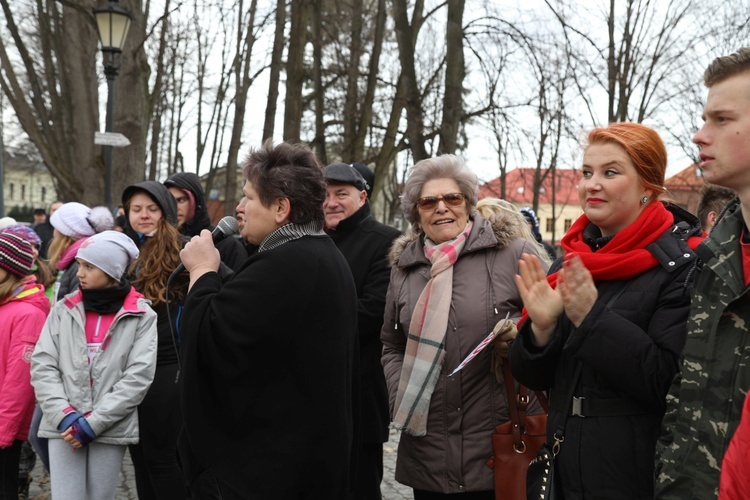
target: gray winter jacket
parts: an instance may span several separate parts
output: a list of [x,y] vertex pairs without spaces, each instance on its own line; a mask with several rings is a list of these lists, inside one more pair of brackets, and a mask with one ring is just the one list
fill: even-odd
[[[491,368],[491,348],[485,349],[456,375],[446,378],[460,363],[492,330],[494,326],[508,314],[515,320],[519,319],[523,304],[513,278],[518,271],[518,261],[522,253],[540,254],[532,244],[519,236],[519,222],[511,216],[501,217],[491,223],[477,214],[473,215],[474,226],[454,267],[452,304],[444,343],[446,352],[440,375],[430,401],[426,436],[417,437],[403,433],[400,438],[396,469],[396,480],[417,489],[443,493],[456,493],[493,490],[493,471],[486,466],[486,461],[493,456],[491,436],[496,426],[509,420],[508,407],[503,385],[499,385]],[[392,270],[381,337],[384,347],[382,361],[387,382],[392,416],[405,352],[407,331],[417,299],[430,278],[431,266],[423,249],[424,235],[404,235],[394,243],[391,256]],[[528,414],[541,413],[540,406],[533,396]]]
[[100,350],[89,369],[86,337],[84,328],[85,316],[81,292],[76,291],[55,304],[49,315],[33,353],[31,362],[32,384],[44,415],[38,435],[45,438],[61,438],[58,426],[66,414],[65,410],[71,407],[81,415],[89,414],[87,421],[96,435],[96,442],[120,445],[137,443],[139,438],[137,408],[152,383],[156,365],[157,334],[156,329],[156,314],[150,307],[150,302],[132,288],[122,307],[117,313],[105,337]]

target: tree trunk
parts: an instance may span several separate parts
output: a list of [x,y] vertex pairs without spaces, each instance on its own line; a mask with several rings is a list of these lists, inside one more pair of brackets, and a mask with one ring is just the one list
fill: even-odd
[[247,95],[252,82],[250,75],[250,67],[255,40],[254,33],[255,16],[257,9],[257,0],[252,0],[248,14],[248,20],[244,40],[242,36],[244,31],[242,27],[243,12],[241,8],[238,17],[237,43],[235,76],[236,82],[236,90],[234,120],[228,153],[226,174],[225,209],[225,215],[234,215],[237,201],[237,176],[238,156],[241,143],[241,139],[245,116]]
[[465,76],[465,66],[463,50],[463,22],[464,0],[448,0],[448,15],[446,31],[446,62],[445,89],[443,103],[443,113],[440,132],[439,152],[455,154],[457,147],[457,138],[463,115],[463,83]]
[[287,77],[283,137],[285,141],[294,142],[299,142],[301,137],[301,123],[303,112],[302,92],[305,72],[304,63],[304,53],[307,40],[307,32],[312,4],[311,0],[291,0],[291,18],[290,39],[286,67]]
[[282,60],[285,39],[284,36],[284,30],[286,22],[286,0],[277,0],[275,23],[275,30],[270,67],[269,86],[262,141],[273,137],[279,90],[280,73],[283,65]]
[[323,45],[322,34],[323,0],[315,0],[315,7],[311,14],[311,23],[313,42],[313,55],[312,80],[314,97],[315,127],[315,135],[311,146],[319,161],[324,165],[328,164],[326,147],[325,108],[324,104],[325,98],[325,91],[322,80],[322,51]]
[[418,29],[417,18],[421,16],[421,5],[414,5],[414,19],[412,24],[408,23],[407,4],[406,0],[393,0],[393,13],[399,51],[399,60],[401,64],[401,81],[404,85],[405,105],[407,113],[407,136],[414,161],[417,162],[428,157],[425,145],[424,126],[424,117],[421,94],[418,86],[415,65],[415,46]]
[[[94,145],[94,132],[99,130],[99,109],[98,76],[104,72],[98,50],[98,36],[91,16],[92,0],[83,1],[76,5],[51,1],[37,4],[38,10],[26,11],[14,1],[14,14],[7,0],[0,0],[16,56],[12,64],[5,42],[0,38],[0,61],[3,71],[0,83],[24,130],[36,147],[57,184],[60,198],[66,201],[79,201],[91,205],[102,204],[104,196],[104,167],[100,148]],[[124,115],[125,102],[129,112],[143,103],[141,80],[142,69],[136,62],[143,53],[142,45],[133,41],[143,36],[143,18],[140,1],[133,1],[133,22],[123,55],[120,76],[115,83],[115,130],[122,133],[132,141],[127,148],[115,148],[113,159],[113,200],[118,199],[126,177],[129,182],[144,175],[143,116]],[[19,18],[36,23],[37,32],[35,38],[27,37],[18,25]],[[128,86],[129,78],[136,73],[138,84]],[[137,161],[127,161],[134,153],[138,155]],[[134,135],[131,124],[140,132]]]

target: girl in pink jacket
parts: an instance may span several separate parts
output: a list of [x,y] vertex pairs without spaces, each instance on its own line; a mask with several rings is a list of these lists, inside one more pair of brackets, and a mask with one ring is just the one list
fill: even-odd
[[34,258],[31,245],[14,234],[0,234],[0,319],[0,395],[0,498],[16,498],[18,486],[18,466],[22,442],[27,439],[35,401],[33,389],[30,382],[30,359],[50,308],[49,301],[44,294],[44,290],[30,274]]

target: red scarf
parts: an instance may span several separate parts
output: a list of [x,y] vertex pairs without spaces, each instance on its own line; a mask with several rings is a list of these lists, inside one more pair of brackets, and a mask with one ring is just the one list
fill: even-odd
[[[584,240],[583,234],[590,221],[585,214],[580,216],[565,235],[561,241],[565,256],[578,255],[587,269],[591,272],[594,281],[621,280],[628,280],[658,265],[659,261],[646,248],[674,225],[674,215],[660,202],[653,202],[644,209],[635,221],[620,231],[604,246],[595,252],[591,248]],[[704,238],[692,235],[687,241],[689,247],[694,250]],[[559,271],[547,276],[547,280],[554,289],[556,286]],[[519,325],[527,316],[525,307]]]

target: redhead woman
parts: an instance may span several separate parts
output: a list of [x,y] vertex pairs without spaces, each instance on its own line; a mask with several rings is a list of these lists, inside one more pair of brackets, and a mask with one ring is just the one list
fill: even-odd
[[[654,130],[636,123],[617,123],[590,131],[585,149],[578,192],[583,213],[561,240],[565,258],[555,262],[548,277],[535,256],[524,254],[516,281],[528,314],[510,351],[512,374],[522,383],[536,390],[551,390],[547,434],[550,444],[560,423],[565,425],[564,441],[557,459],[558,476],[564,498],[651,499],[654,494],[654,449],[664,411],[666,394],[678,367],[678,358],[686,340],[686,321],[689,310],[689,271],[697,256],[692,250],[700,241],[701,229],[698,219],[678,207],[662,203],[658,199],[664,188],[667,154],[663,142]],[[566,415],[571,391],[577,402]]]
[[177,209],[175,199],[165,186],[155,181],[145,181],[128,187],[123,191],[122,200],[127,220],[125,231],[139,247],[140,255],[130,266],[130,279],[134,287],[149,300],[157,316],[157,359],[154,380],[138,410],[140,433],[140,443],[129,447],[134,466],[139,499],[174,499],[187,497],[186,485],[177,460],[177,438],[182,425],[182,418],[179,409],[179,386],[176,382],[179,371],[179,332],[176,325],[186,290],[187,274],[178,276],[169,286],[169,314],[167,314],[167,279],[180,262],[179,253],[184,242],[177,229]]
[[[490,348],[482,352],[453,377],[447,377],[505,316],[516,319],[521,315],[522,301],[513,280],[518,260],[523,253],[540,255],[538,244],[523,237],[529,233],[519,212],[499,209],[490,222],[477,212],[477,178],[458,156],[444,155],[418,162],[411,170],[401,197],[405,215],[411,223],[411,231],[395,241],[391,254],[392,270],[381,337],[384,347],[382,360],[388,388],[393,423],[402,431],[397,457],[396,480],[413,488],[415,500],[444,497],[459,494],[461,499],[494,499],[493,471],[484,464],[492,456],[491,435],[497,424],[510,420],[504,387],[492,372]],[[541,407],[532,399],[528,413],[540,413]]]

